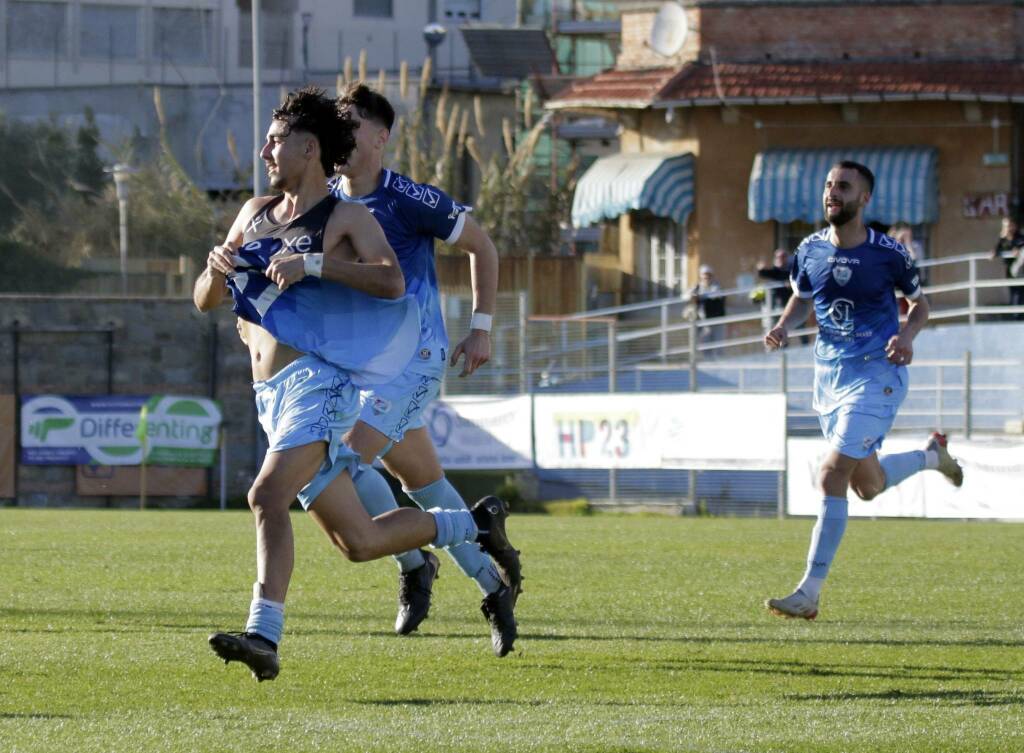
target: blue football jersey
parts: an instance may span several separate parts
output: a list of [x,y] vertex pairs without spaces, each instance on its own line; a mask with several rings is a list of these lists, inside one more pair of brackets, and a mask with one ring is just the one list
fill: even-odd
[[456,202],[442,190],[429,184],[419,184],[398,173],[384,168],[378,187],[368,195],[353,198],[343,192],[341,178],[333,179],[329,185],[332,194],[344,201],[354,201],[364,204],[382,227],[389,243],[395,252],[404,275],[407,293],[413,295],[418,303],[420,315],[420,332],[419,351],[410,368],[416,371],[416,363],[433,371],[443,369],[448,343],[441,308],[434,258],[434,239],[440,239],[447,243],[455,243],[461,235],[469,208]]
[[828,361],[868,355],[883,351],[889,339],[899,331],[898,311],[895,293],[897,287],[911,301],[921,294],[919,274],[913,259],[903,246],[891,237],[867,228],[868,239],[859,246],[849,249],[838,248],[829,241],[829,228],[806,237],[797,250],[791,266],[791,285],[799,298],[812,300],[819,328],[815,354],[818,359]]
[[314,355],[347,371],[357,386],[363,387],[390,381],[406,370],[417,346],[419,327],[418,308],[413,298],[407,295],[395,300],[377,298],[343,285],[309,276],[282,291],[263,274],[271,259],[286,242],[280,238],[261,238],[246,243],[236,251],[236,272],[228,277],[227,282],[237,316],[264,328],[277,340],[301,352]]

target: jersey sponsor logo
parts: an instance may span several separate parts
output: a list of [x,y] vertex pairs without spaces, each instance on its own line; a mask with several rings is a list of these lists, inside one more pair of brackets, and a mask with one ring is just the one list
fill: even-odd
[[855,306],[851,300],[843,298],[837,298],[830,305],[827,312],[829,319],[833,324],[842,334],[847,335],[852,333],[854,329],[854,325],[853,314]]
[[251,234],[256,233],[259,227],[265,221],[265,216],[262,212],[252,217],[245,231]]
[[282,250],[278,253],[305,253],[312,245],[312,239],[308,234],[296,237],[282,239],[283,243]]
[[861,261],[860,258],[843,256],[829,256],[827,259],[828,263],[832,264],[851,265],[860,265]]

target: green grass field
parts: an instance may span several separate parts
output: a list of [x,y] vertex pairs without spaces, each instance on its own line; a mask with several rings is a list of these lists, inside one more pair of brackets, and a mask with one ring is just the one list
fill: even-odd
[[249,513],[22,510],[0,510],[0,752],[272,751],[285,753],[337,751],[889,751],[1023,751],[1024,738],[1024,526],[1009,524],[852,521],[815,623],[772,619],[760,606],[764,597],[787,593],[801,572],[811,522],[618,516],[513,518],[509,530],[524,552],[525,591],[519,603],[520,636],[516,652],[502,661],[492,656],[476,588],[444,557],[432,613],[416,637],[392,636],[396,578],[391,561],[353,565],[336,556],[311,522],[296,514],[297,555],[278,680],[258,685],[243,666],[220,664],[205,643],[209,631],[242,628],[253,583],[253,538]]

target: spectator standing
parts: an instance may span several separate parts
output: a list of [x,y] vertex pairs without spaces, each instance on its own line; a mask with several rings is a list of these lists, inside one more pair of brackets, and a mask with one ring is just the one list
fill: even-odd
[[[690,290],[690,300],[695,309],[698,318],[706,320],[724,317],[726,313],[726,300],[721,291],[721,287],[715,277],[713,269],[710,265],[704,264],[699,269],[699,283]],[[724,324],[702,326],[700,334],[700,341],[703,345],[721,341],[724,336]]]
[[[1024,235],[1020,231],[1017,222],[1008,216],[1002,219],[1002,225],[1000,235],[992,251],[992,259],[1000,258],[1006,266],[1006,278],[1013,280],[1024,280]],[[1015,306],[1024,305],[1024,286],[1010,287],[1009,304]],[[1019,313],[1011,317],[1019,319],[1024,317]]]

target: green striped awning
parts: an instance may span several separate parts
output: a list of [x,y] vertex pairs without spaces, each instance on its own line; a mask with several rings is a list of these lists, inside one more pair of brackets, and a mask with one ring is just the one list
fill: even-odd
[[694,159],[692,154],[636,153],[632,154],[618,154],[598,159],[580,178],[573,198],[572,221],[574,227],[582,227],[606,220],[614,219],[631,210],[644,209],[657,216],[669,218],[683,225],[694,207]]

